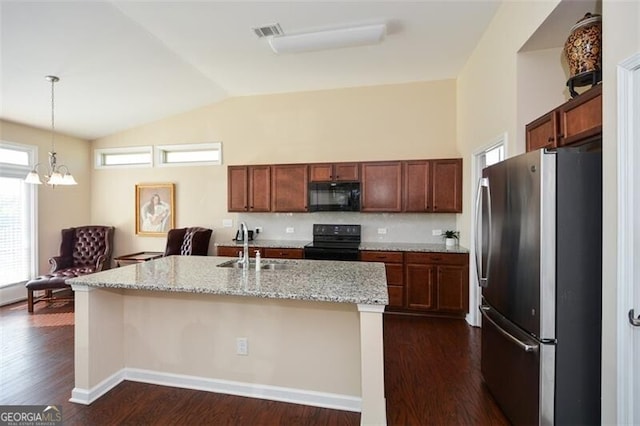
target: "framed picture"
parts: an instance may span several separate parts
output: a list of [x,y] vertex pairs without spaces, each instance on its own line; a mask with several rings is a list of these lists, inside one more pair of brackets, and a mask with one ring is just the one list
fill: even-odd
[[174,183],[166,183],[162,184],[136,184],[135,204],[136,218],[136,235],[159,236],[165,236],[170,229],[174,228],[175,223],[174,196]]

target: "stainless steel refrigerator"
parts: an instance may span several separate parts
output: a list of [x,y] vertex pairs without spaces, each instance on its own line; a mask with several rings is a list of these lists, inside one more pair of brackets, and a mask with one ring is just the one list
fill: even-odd
[[482,351],[481,366],[484,382],[512,424],[600,424],[601,366],[602,158],[598,144],[576,149],[559,149],[555,152],[540,150],[513,157],[484,169],[478,189],[476,259],[479,283],[482,288]]

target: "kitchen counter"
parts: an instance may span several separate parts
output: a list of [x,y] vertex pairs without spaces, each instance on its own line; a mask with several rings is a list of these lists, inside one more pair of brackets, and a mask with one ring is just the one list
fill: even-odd
[[[385,251],[422,252],[460,253],[469,253],[469,249],[462,246],[447,246],[444,244],[422,243],[381,242],[361,242],[358,250]],[[249,242],[249,247],[274,248],[286,248],[301,249],[312,241],[301,240],[258,240],[260,239]],[[215,243],[216,247],[220,246],[227,247],[238,247],[242,248],[242,243],[233,241],[226,243]]]
[[304,260],[282,260],[264,259],[261,263],[276,263],[284,265],[287,269],[257,271],[253,269],[246,270],[216,266],[230,259],[225,257],[203,256],[169,256],[154,261],[137,264],[130,268],[116,268],[68,280],[70,285],[81,284],[93,287],[225,295],[345,303],[381,305],[388,305],[388,298],[384,265],[372,263]]
[[462,246],[447,246],[443,244],[413,243],[376,242],[361,242],[359,249],[362,251],[364,250],[377,251],[392,251],[415,252],[428,252],[451,253],[469,253],[468,249]]
[[[310,240],[279,240],[257,239],[249,242],[249,247],[272,248],[283,248],[302,249],[305,245],[310,243]],[[220,246],[229,247],[243,247],[243,242],[237,242],[232,240],[228,242],[216,242],[215,245],[216,247]]]
[[138,264],[121,267],[69,280],[75,293],[75,386],[71,394],[72,403],[90,404],[125,380],[222,393],[359,412],[362,424],[386,424],[386,403],[384,395],[383,312],[388,301],[384,264],[374,263],[263,259],[264,263],[287,264],[287,269],[259,271],[217,267],[231,258],[207,256],[171,256]]

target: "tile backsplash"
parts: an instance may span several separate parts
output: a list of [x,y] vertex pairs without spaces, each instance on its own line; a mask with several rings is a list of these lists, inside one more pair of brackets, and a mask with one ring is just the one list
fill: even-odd
[[256,236],[256,240],[262,239],[277,240],[299,240],[312,241],[312,224],[360,224],[362,228],[362,242],[443,243],[442,237],[432,235],[434,230],[456,230],[456,214],[393,213],[326,212],[315,213],[261,213],[239,214],[234,227],[238,227],[240,222],[245,221],[249,229],[255,229],[262,226],[262,232]]

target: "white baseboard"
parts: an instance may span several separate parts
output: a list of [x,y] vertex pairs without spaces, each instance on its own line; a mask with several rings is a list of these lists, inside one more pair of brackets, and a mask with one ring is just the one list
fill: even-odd
[[88,405],[95,401],[124,380],[126,375],[126,369],[123,369],[104,380],[93,388],[91,389],[84,389],[75,387],[72,391],[72,395],[69,401],[71,402]]
[[248,397],[334,409],[355,412],[361,412],[362,399],[354,396],[258,384],[215,379],[130,368],[125,368],[105,380],[95,387],[89,390],[73,388],[71,402],[88,405],[103,395],[124,380],[196,390],[206,391]]

